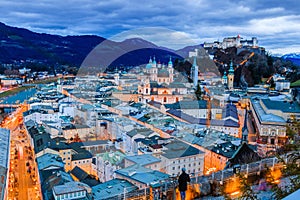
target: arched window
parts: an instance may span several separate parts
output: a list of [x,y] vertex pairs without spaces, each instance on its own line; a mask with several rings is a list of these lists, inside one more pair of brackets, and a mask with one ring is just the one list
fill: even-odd
[[167,102],[167,97],[164,97],[163,100],[164,103]]

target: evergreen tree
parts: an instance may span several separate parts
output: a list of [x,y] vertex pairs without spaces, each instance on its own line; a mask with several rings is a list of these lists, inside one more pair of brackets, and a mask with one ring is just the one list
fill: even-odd
[[198,83],[197,88],[195,92],[197,100],[201,100],[202,98],[202,91],[200,86]]

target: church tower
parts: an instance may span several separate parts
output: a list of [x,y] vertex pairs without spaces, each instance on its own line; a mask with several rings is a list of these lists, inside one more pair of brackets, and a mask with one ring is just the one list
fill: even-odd
[[172,62],[171,57],[170,55],[170,59],[168,63],[168,68],[169,76],[170,80],[169,83],[172,83],[174,79],[173,77],[174,73],[173,63]]
[[198,68],[196,58],[196,56],[194,56],[194,59],[193,64],[191,70],[191,78],[193,81],[193,86],[196,87],[197,87],[198,83]]
[[157,81],[157,72],[158,74],[157,64],[155,59],[155,55],[153,58],[152,64],[151,62],[152,66],[150,75],[151,73],[150,77],[151,75],[151,81]]
[[230,68],[228,72],[228,86],[229,90],[233,90],[234,76],[233,62],[231,60],[230,67]]

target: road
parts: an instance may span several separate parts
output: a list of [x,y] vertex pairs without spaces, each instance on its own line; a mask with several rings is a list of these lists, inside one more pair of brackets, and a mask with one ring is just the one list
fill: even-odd
[[4,121],[1,126],[11,130],[10,165],[9,173],[8,200],[38,200],[42,199],[41,190],[38,178],[37,165],[34,158],[33,147],[30,145],[29,138],[23,126],[23,122],[22,113],[27,110],[27,105],[22,105]]

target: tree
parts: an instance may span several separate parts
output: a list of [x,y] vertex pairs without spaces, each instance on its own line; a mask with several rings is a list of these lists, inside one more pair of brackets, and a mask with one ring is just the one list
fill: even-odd
[[239,198],[239,199],[244,200],[257,200],[258,198],[254,192],[251,187],[251,185],[248,181],[246,177],[241,174],[238,174],[238,175],[240,186],[239,188],[241,193],[242,193],[240,197]]
[[201,100],[202,98],[202,91],[200,86],[198,83],[196,91],[195,92],[195,93],[197,100]]
[[277,156],[277,157],[280,161],[284,167],[281,170],[282,174],[284,177],[288,177],[290,181],[290,184],[286,184],[282,186],[278,186],[278,184],[274,183],[274,177],[271,172],[272,170],[268,168],[267,171],[266,176],[268,183],[271,187],[271,190],[274,192],[273,197],[275,199],[281,199],[296,191],[300,188],[300,169],[299,165],[300,157],[300,152],[294,152],[287,155],[285,159],[283,157]]

